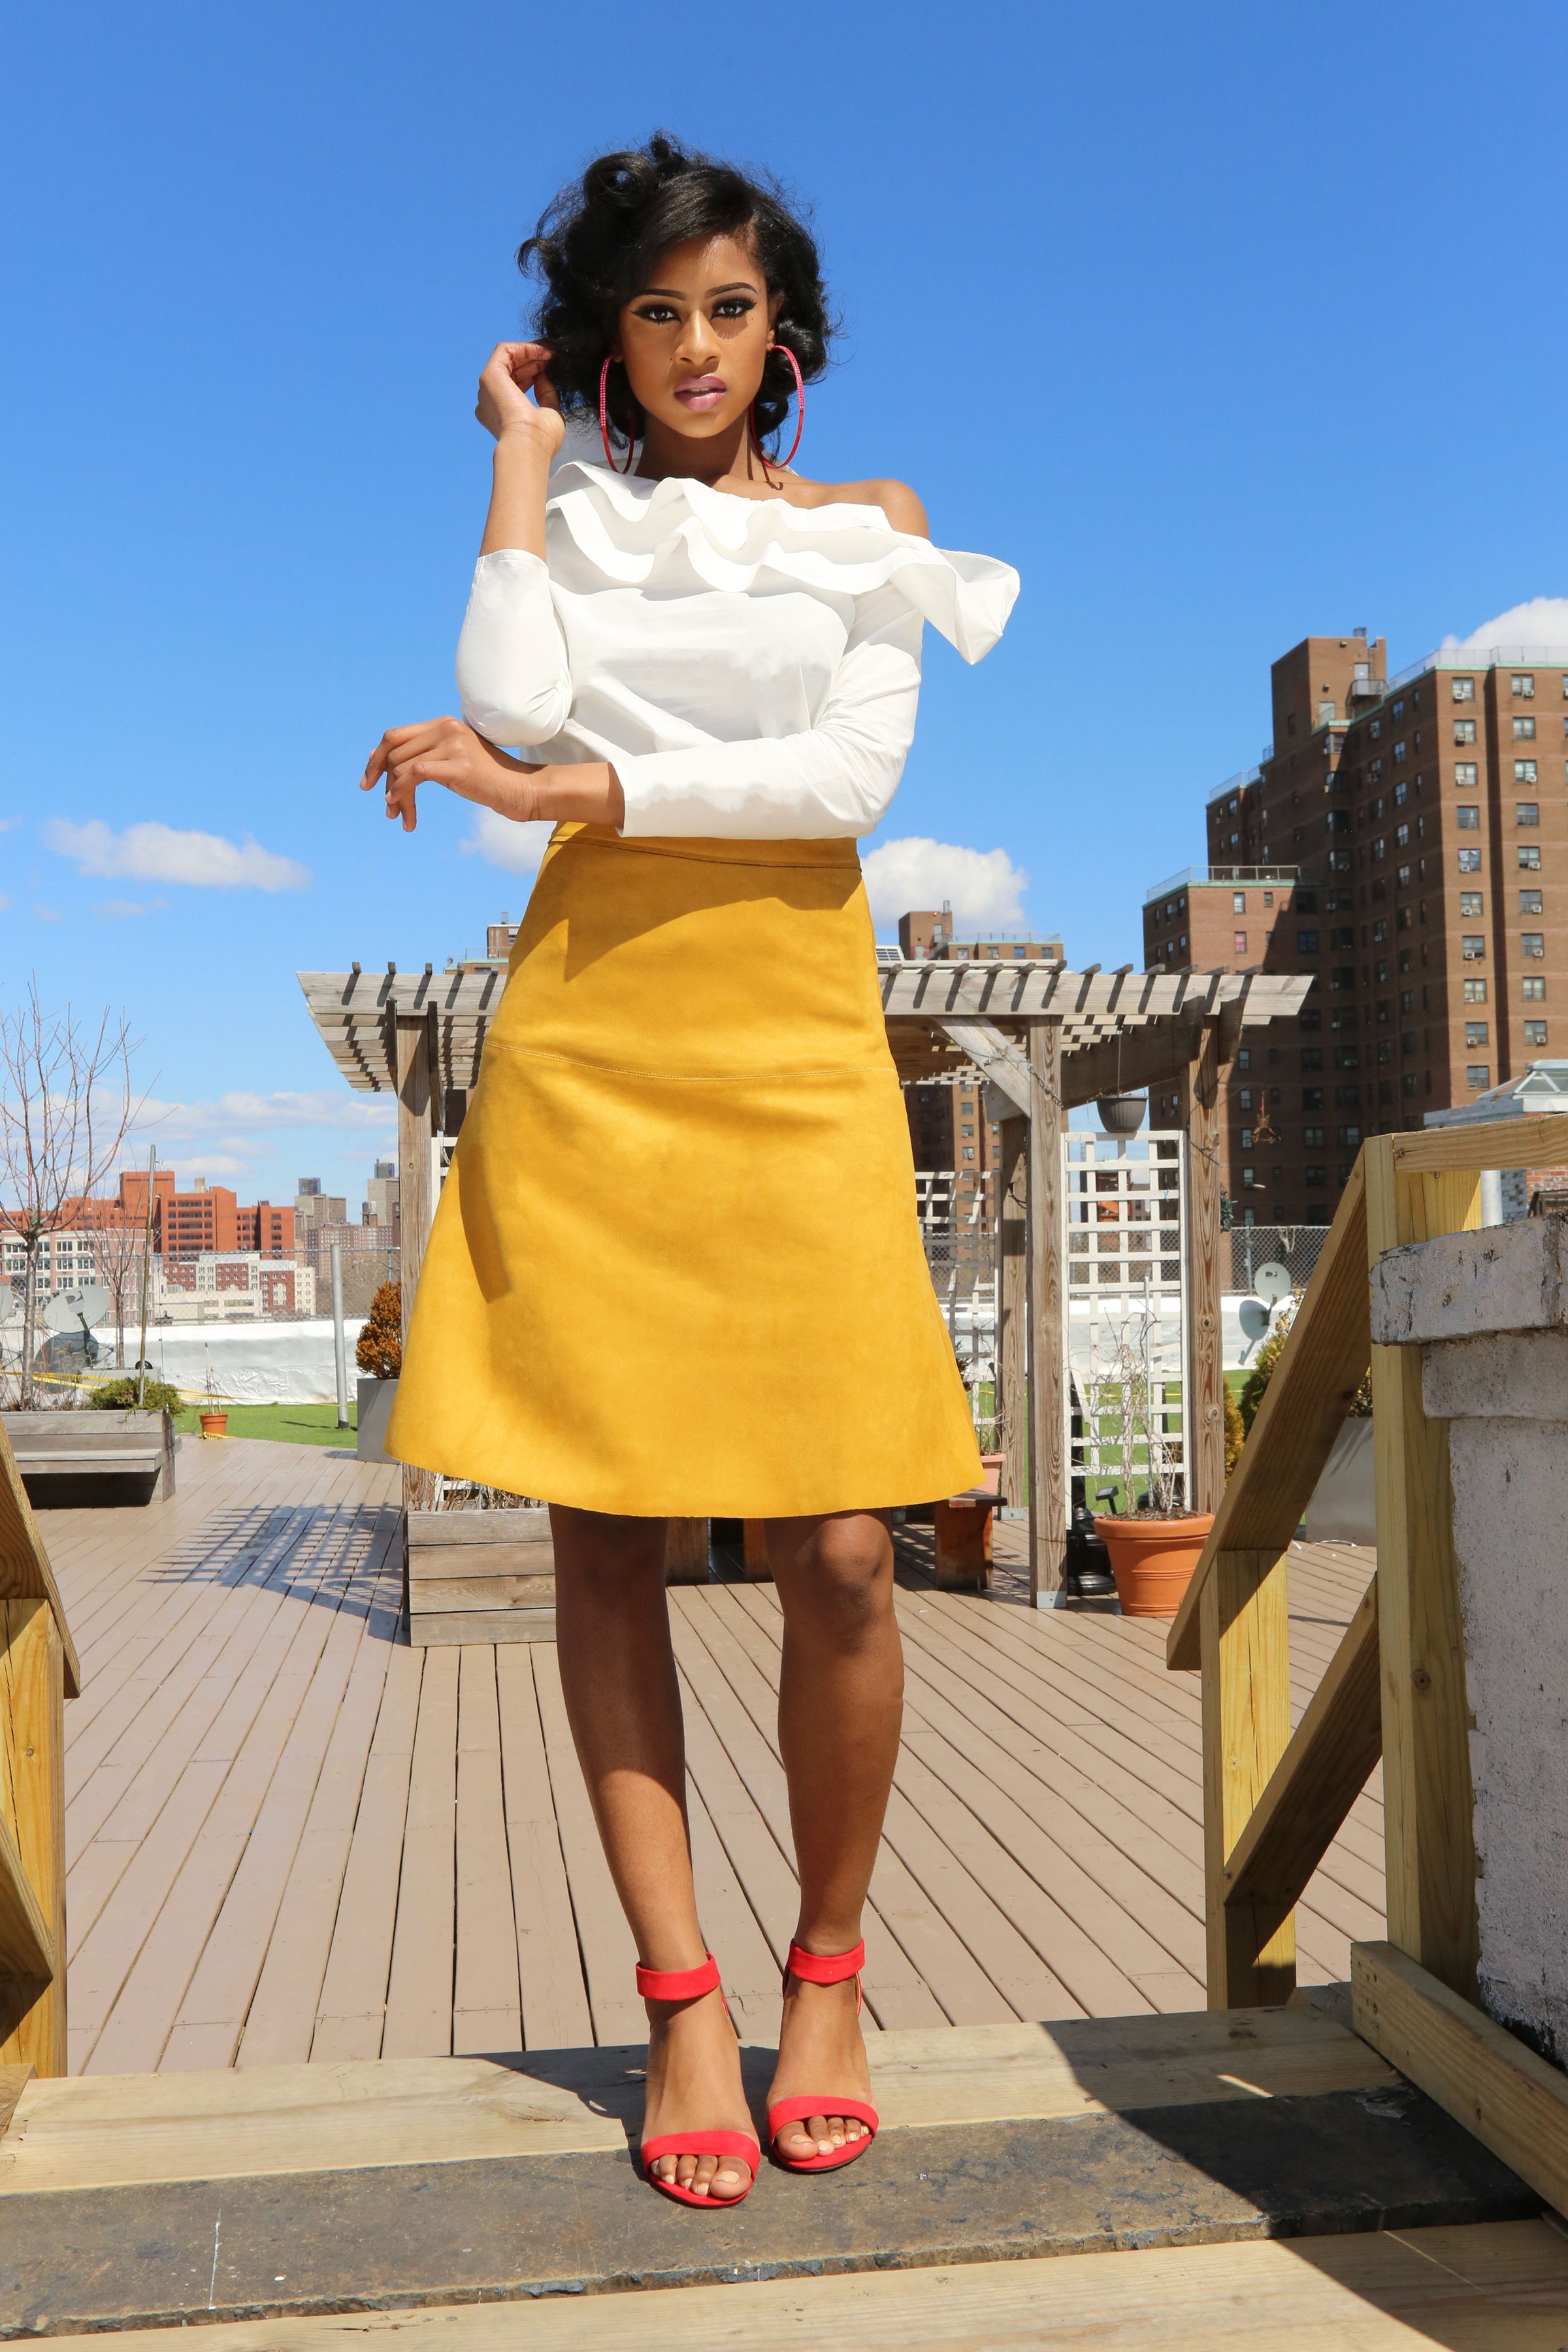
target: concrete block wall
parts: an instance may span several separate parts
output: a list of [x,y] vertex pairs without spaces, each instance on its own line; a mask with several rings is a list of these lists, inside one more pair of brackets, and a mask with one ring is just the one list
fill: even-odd
[[1557,2063],[1568,2066],[1568,1220],[1553,1216],[1440,1239],[1388,1254],[1373,1271],[1373,1338],[1377,1343],[1421,1346],[1425,1412],[1448,1423],[1454,1531],[1470,1715],[1482,2005]]

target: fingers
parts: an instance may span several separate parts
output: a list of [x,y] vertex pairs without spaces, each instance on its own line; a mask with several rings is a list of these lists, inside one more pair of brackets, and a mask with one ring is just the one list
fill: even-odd
[[361,782],[361,790],[369,790],[384,774],[395,756],[435,745],[446,731],[460,727],[462,723],[447,716],[432,721],[422,722],[386,730],[371,754]]

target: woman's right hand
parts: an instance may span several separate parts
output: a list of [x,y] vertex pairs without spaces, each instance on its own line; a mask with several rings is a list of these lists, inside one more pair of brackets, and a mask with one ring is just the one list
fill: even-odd
[[559,397],[545,371],[551,355],[548,346],[539,342],[502,343],[497,345],[480,375],[475,412],[478,420],[498,441],[515,435],[539,439],[548,456],[552,457],[565,436]]

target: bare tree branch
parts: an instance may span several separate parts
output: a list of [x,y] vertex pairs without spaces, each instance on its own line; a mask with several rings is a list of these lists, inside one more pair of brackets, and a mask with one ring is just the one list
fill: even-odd
[[95,1023],[79,1021],[71,1004],[46,1013],[34,974],[20,1004],[0,1007],[0,1187],[6,1197],[0,1206],[0,1223],[24,1250],[20,1386],[23,1409],[36,1405],[37,1265],[47,1236],[80,1225],[91,1213],[86,1201],[102,1187],[147,1097],[132,1097],[132,1057],[142,1041],[131,1037],[127,1017],[105,1009]]

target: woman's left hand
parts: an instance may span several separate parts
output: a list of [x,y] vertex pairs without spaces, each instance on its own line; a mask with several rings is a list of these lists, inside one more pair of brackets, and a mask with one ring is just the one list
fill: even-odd
[[405,833],[416,829],[416,791],[421,782],[437,783],[515,822],[563,818],[620,826],[625,817],[624,797],[613,767],[604,762],[542,764],[521,761],[500,751],[466,723],[450,716],[386,730],[373,752],[360,784],[364,792],[384,780],[386,816],[401,819]]
[[401,817],[405,832],[414,832],[417,822],[416,794],[420,782],[438,783],[463,797],[521,822],[545,815],[535,780],[542,772],[539,765],[524,763],[500,751],[462,720],[449,717],[386,730],[372,753],[360,789],[369,791],[384,778],[387,817]]

